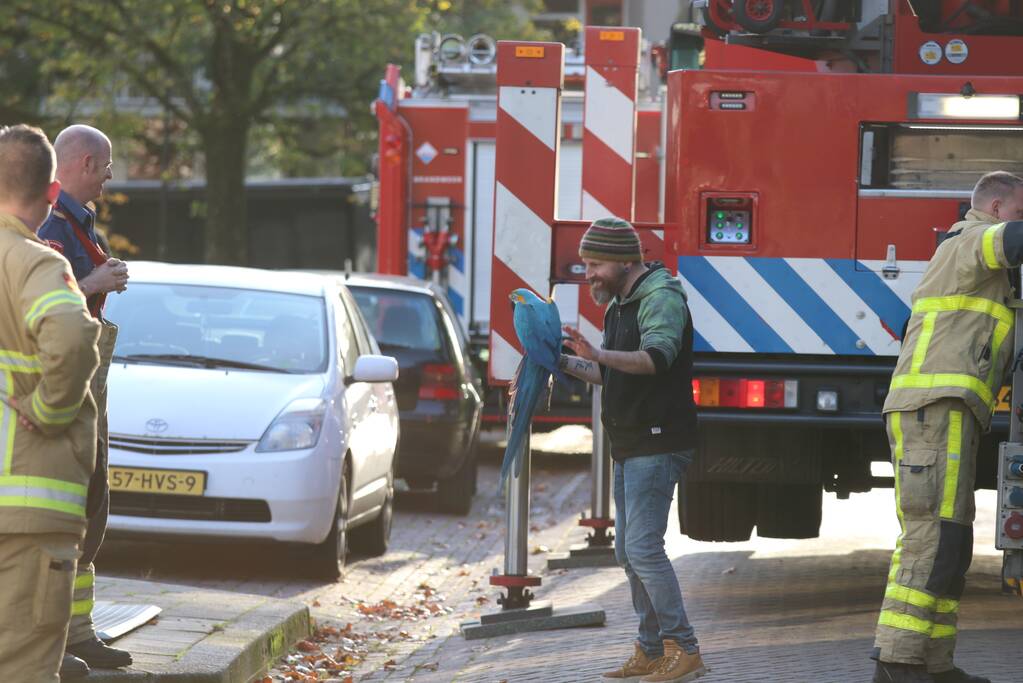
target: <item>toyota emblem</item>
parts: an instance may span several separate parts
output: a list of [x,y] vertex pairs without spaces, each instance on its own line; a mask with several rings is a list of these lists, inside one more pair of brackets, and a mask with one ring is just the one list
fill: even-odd
[[161,433],[167,430],[168,426],[167,422],[158,418],[154,418],[147,421],[145,425],[147,433]]

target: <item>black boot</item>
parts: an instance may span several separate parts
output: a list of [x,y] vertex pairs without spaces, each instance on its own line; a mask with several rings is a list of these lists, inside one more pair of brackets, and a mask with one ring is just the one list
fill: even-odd
[[931,675],[935,683],[991,683],[990,679],[978,676],[973,676],[965,672],[957,667],[951,670],[938,673],[932,673]]
[[132,658],[129,652],[107,646],[95,635],[92,639],[68,645],[65,651],[85,661],[90,668],[105,669],[128,667],[132,662]]
[[86,662],[71,654],[65,653],[60,666],[59,674],[62,681],[69,680],[74,680],[86,677],[89,673],[90,669]]
[[935,679],[926,671],[926,667],[922,665],[914,665],[877,661],[876,667],[872,683],[934,683]]

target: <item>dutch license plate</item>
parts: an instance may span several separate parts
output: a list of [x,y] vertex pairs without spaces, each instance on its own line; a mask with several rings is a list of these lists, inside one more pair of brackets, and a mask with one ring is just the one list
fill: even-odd
[[1008,412],[1010,409],[1010,404],[1011,386],[1002,386],[998,394],[998,401],[994,412]]
[[110,466],[108,474],[110,489],[116,491],[202,496],[205,490],[206,472],[196,471],[168,470]]

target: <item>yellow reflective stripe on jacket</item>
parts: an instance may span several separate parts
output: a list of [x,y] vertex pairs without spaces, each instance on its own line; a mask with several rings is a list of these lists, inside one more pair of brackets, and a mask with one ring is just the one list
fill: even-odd
[[11,470],[14,450],[14,438],[17,425],[17,416],[15,410],[6,403],[5,399],[13,394],[14,388],[13,373],[9,370],[3,370],[0,376],[1,383],[0,388],[0,448],[2,448],[3,462],[3,475],[9,474]]
[[84,306],[84,301],[82,297],[66,289],[50,291],[36,299],[25,316],[25,320],[30,330],[34,329],[36,322],[51,309],[62,304],[71,304],[79,306]]
[[[894,412],[890,414],[890,425],[895,441],[895,447],[893,456],[894,462],[894,491],[895,495],[897,516],[900,523],[900,529],[903,529],[903,515],[900,500],[900,490],[901,486],[900,477],[900,466],[904,453],[904,439],[901,424],[901,412]],[[893,556],[892,574],[897,568],[895,564],[896,558]],[[899,540],[901,542],[902,535],[900,533]],[[889,576],[891,581],[893,576]]]
[[939,599],[936,604],[935,612],[942,614],[948,614],[958,612],[959,602],[960,601],[952,599]]
[[63,408],[56,408],[45,403],[40,397],[38,392],[34,392],[32,396],[31,406],[34,414],[40,422],[44,424],[57,425],[68,424],[73,421],[81,407],[81,403]]
[[83,600],[76,600],[72,602],[71,616],[82,616],[90,614],[92,612],[94,605],[94,599],[90,598]]
[[49,478],[32,476],[16,476],[6,475],[0,477],[0,507],[17,507],[40,508],[68,514],[84,519],[87,490],[86,486]]
[[74,581],[74,590],[78,590],[92,587],[95,583],[95,574],[93,570],[89,572],[77,575]]
[[994,240],[995,234],[1000,228],[1004,227],[1004,223],[989,226],[984,232],[982,242],[982,248],[984,260],[988,268],[994,270],[1003,268],[996,256],[994,246]]
[[42,367],[38,356],[25,354],[14,351],[9,351],[0,349],[0,371],[5,370],[15,372],[30,373],[41,373]]
[[939,624],[907,614],[902,614],[884,609],[879,616],[879,625],[919,633],[933,639],[956,637],[957,630],[955,626]]
[[962,435],[962,411],[952,410],[949,414],[949,421],[946,452],[946,466],[943,496],[939,515],[944,518],[952,518],[954,515],[959,476]]
[[910,615],[895,612],[887,610],[883,610],[880,615],[878,624],[885,626],[920,633],[929,636],[934,626],[933,622]]
[[992,411],[995,405],[991,388],[978,378],[969,375],[948,373],[939,373],[937,374],[906,374],[893,377],[891,385],[892,389],[908,388],[913,389],[931,389],[937,387],[952,387],[972,390]]
[[927,297],[919,299],[914,303],[912,309],[913,313],[947,312],[956,311],[970,311],[989,315],[1011,326],[1014,322],[1014,317],[1012,311],[1001,303],[988,299],[963,295],[952,295],[939,297]]
[[914,348],[911,365],[911,373],[918,374],[925,359],[928,347],[933,336],[934,326],[938,314],[935,310],[925,314],[923,321],[920,335]]
[[1007,323],[1001,320],[997,323],[993,334],[991,352],[991,364],[987,378],[987,384],[992,387],[996,381],[995,373],[1001,348],[1014,322],[1011,318]]
[[885,597],[900,602],[926,609],[931,609],[935,607],[937,603],[937,598],[924,592],[896,584],[888,585],[885,593]]

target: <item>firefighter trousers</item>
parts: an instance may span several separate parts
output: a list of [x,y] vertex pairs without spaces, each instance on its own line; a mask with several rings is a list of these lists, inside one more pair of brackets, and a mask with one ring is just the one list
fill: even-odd
[[959,602],[965,586],[965,575],[972,560],[975,507],[974,492],[979,425],[967,405],[959,399],[941,399],[916,411],[888,413],[887,428],[895,474],[895,498],[901,530],[893,556],[876,633],[875,655],[880,661],[924,665],[933,673],[951,670],[956,639]]
[[26,534],[0,534],[0,681],[24,683],[56,683],[59,679],[58,673],[63,654],[71,609],[72,589],[80,536],[73,534]]
[[109,512],[108,458],[107,379],[117,334],[117,325],[101,319],[101,333],[98,343],[100,355],[100,364],[92,379],[90,388],[97,406],[97,445],[95,469],[89,483],[87,506],[87,526],[75,577],[70,626],[66,642],[72,645],[96,638],[92,614],[95,597],[95,568],[93,563],[104,540]]

